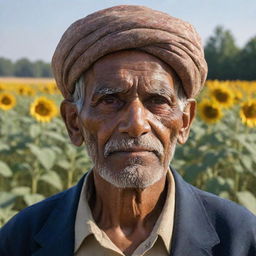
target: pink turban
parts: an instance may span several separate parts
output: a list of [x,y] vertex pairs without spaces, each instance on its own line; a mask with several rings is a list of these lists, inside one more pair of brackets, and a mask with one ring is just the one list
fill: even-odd
[[165,13],[141,6],[137,6],[121,5],[99,11],[92,14],[73,23],[66,31],[63,35],[57,47],[53,56],[52,63],[53,72],[58,86],[65,98],[72,99],[75,83],[85,71],[89,69],[94,62],[106,55],[118,51],[128,49],[137,49],[148,53],[157,57],[169,65],[177,74],[181,81],[187,97],[195,97],[203,86],[207,75],[207,65],[205,60],[200,38],[194,28],[188,23],[182,20],[172,17]]

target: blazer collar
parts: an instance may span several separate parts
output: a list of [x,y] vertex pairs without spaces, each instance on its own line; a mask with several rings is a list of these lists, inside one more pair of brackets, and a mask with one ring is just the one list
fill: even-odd
[[[173,256],[187,255],[194,256],[210,256],[212,247],[220,242],[219,238],[207,214],[204,206],[195,189],[189,184],[185,182],[182,178],[175,170],[171,168],[174,177],[176,190],[175,199],[175,211],[174,224],[171,254]],[[39,233],[36,234],[34,238],[37,243],[42,247],[33,254],[33,256],[57,255],[68,256],[73,255],[74,247],[74,225],[78,203],[85,175],[84,175],[77,185],[66,191],[63,197],[56,206],[52,213]]]
[[206,210],[201,199],[197,193],[197,190],[192,186],[184,181],[180,175],[173,169],[171,167],[175,181],[176,188],[175,203],[175,211],[174,224],[172,246],[171,255],[174,256],[186,255],[195,256],[201,256],[212,255],[212,247],[219,243],[220,241],[215,229],[210,219],[207,214]]
[[34,240],[38,243],[41,248],[36,251],[32,256],[58,255],[67,256],[73,255],[74,247],[74,225],[76,216],[76,212],[81,190],[84,180],[85,174],[80,180],[77,185],[64,192],[63,198],[60,198],[59,202],[56,205],[48,219],[46,221],[42,229],[34,236]]

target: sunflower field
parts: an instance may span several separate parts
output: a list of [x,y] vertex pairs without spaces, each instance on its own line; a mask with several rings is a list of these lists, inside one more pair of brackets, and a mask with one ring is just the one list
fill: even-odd
[[[49,79],[14,79],[1,78],[0,83],[0,226],[4,224],[8,219],[23,208],[70,187],[74,185],[78,180],[92,165],[83,147],[77,148],[70,143],[64,124],[59,114],[59,105],[62,98],[53,80]],[[239,203],[243,205],[256,214],[256,81],[207,81],[206,86],[198,101],[198,114],[191,131],[190,138],[186,144],[177,148],[172,165],[180,172],[187,181],[202,189],[216,194]]]

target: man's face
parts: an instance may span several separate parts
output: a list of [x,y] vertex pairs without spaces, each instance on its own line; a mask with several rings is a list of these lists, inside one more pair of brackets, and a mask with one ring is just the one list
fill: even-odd
[[122,51],[105,57],[96,62],[86,74],[85,79],[86,93],[84,105],[78,116],[79,129],[83,138],[86,142],[88,151],[95,165],[94,169],[102,178],[118,187],[131,187],[144,188],[160,180],[166,173],[176,145],[177,139],[183,141],[184,129],[189,128],[191,122],[179,107],[178,100],[174,87],[174,75],[171,69],[160,60],[148,54],[137,51]]

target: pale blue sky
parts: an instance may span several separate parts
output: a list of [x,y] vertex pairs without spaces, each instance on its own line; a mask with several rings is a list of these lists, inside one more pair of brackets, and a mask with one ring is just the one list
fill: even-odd
[[33,61],[39,59],[50,61],[55,48],[61,36],[68,26],[77,19],[81,18],[94,11],[115,5],[124,4],[132,4],[143,5],[166,12],[173,16],[181,18],[189,22],[194,25],[204,41],[213,33],[214,28],[218,25],[222,25],[226,28],[232,31],[239,46],[243,46],[250,38],[256,35],[256,0],[131,0],[127,1],[115,0],[20,0],[0,0],[0,55],[15,60],[22,57],[27,57]]

